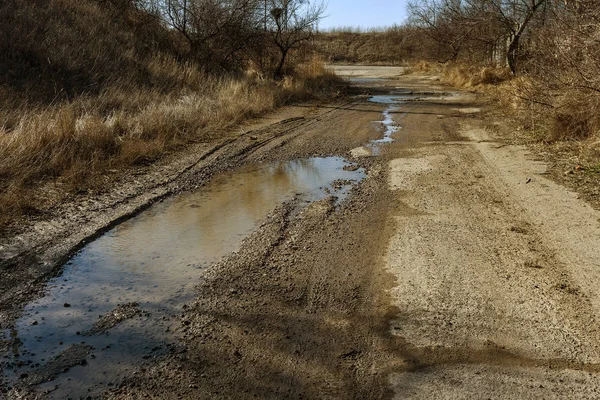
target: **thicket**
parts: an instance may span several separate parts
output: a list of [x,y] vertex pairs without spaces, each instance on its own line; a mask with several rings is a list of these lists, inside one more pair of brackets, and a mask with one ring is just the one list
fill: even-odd
[[88,190],[108,170],[151,161],[172,150],[194,141],[211,141],[232,126],[292,99],[303,99],[334,87],[337,81],[318,61],[308,59],[302,50],[323,10],[322,5],[304,1],[278,0],[7,0],[0,3],[0,164],[0,223],[22,212],[51,206],[58,198],[47,199],[48,191],[38,191],[41,185],[53,185],[52,193],[67,193],[72,190]]
[[589,139],[596,136],[600,125],[600,9],[595,1],[587,0],[417,0],[409,4],[410,24],[435,43],[429,59],[454,66],[445,68],[445,78],[454,83],[470,85],[474,82],[497,84],[509,80],[498,94],[520,114],[528,127],[535,128],[545,141]]
[[363,31],[358,28],[347,27],[333,29],[329,31],[319,33],[313,42],[316,50],[327,62],[334,63],[390,64],[400,64],[427,56],[422,51],[423,46],[421,34],[413,28],[405,26],[399,26],[380,30]]

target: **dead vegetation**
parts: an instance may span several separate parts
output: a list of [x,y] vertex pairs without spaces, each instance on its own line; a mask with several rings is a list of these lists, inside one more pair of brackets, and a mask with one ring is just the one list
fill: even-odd
[[482,85],[501,85],[493,90],[498,98],[512,109],[524,127],[534,131],[536,136],[547,142],[585,140],[598,135],[600,108],[600,63],[598,42],[600,15],[594,2],[583,1],[527,0],[469,0],[460,3],[447,0],[419,0],[411,3],[410,10],[413,24],[435,41],[439,48],[438,54],[432,53],[433,58],[453,60],[443,67],[442,78],[447,83],[461,87],[474,87]]
[[497,85],[511,79],[512,77],[509,70],[505,68],[479,67],[475,66],[470,66],[463,64],[445,64],[441,69],[441,81],[456,87],[469,88],[474,88],[479,86],[492,85]]
[[329,63],[354,63],[374,65],[380,64],[389,65],[398,65],[419,57],[419,43],[415,40],[413,29],[406,27],[393,27],[386,30],[362,32],[358,29],[347,28],[337,29],[319,34],[315,39],[314,44],[317,52]]
[[[245,8],[259,3],[238,0],[234,14],[222,6],[219,10],[194,7],[198,16],[220,16],[219,35],[242,35],[249,42],[238,43],[236,48],[226,54],[215,51],[216,44],[203,37],[201,49],[194,40],[201,33],[186,21],[182,27],[191,39],[152,12],[160,5],[173,6],[176,2],[137,2],[126,0],[51,0],[47,2],[9,1],[0,6],[0,17],[4,22],[0,27],[0,132],[0,223],[5,223],[24,212],[40,211],[52,205],[39,189],[51,183],[54,192],[66,193],[94,188],[106,171],[151,162],[191,142],[215,140],[224,135],[229,128],[290,101],[304,100],[322,94],[329,96],[338,90],[339,80],[327,71],[319,59],[302,57],[302,52],[287,54],[284,68],[275,46],[265,34],[258,9]],[[293,50],[310,36],[310,26],[303,26],[306,37],[294,44]],[[276,67],[280,67],[281,80],[272,79]],[[261,42],[263,46],[261,52],[255,51]],[[283,26],[278,34],[287,35]],[[192,7],[193,1],[180,3]]]

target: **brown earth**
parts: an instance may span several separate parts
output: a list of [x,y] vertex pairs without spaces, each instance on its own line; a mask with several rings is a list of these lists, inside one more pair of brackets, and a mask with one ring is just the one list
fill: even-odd
[[[120,188],[93,199],[84,195],[63,206],[52,218],[23,225],[23,230],[3,239],[3,278],[0,302],[2,328],[8,328],[24,303],[42,289],[44,280],[59,272],[61,261],[87,240],[162,197],[201,186],[218,172],[249,163],[322,155],[356,156],[355,160],[368,171],[368,177],[353,188],[349,197],[338,206],[331,198],[305,205],[294,201],[279,206],[236,252],[221,260],[198,284],[198,298],[182,310],[179,332],[182,339],[170,347],[170,353],[146,361],[133,375],[124,377],[103,397],[119,399],[156,398],[338,398],[342,399],[397,398],[598,398],[600,389],[597,316],[600,312],[600,213],[549,178],[546,165],[536,160],[524,147],[512,145],[497,136],[508,128],[487,110],[489,103],[469,93],[433,95],[449,91],[430,78],[364,67],[338,69],[339,73],[364,78],[386,76],[386,81],[362,83],[361,91],[380,94],[395,90],[420,94],[391,113],[399,129],[394,142],[381,148],[381,155],[370,157],[363,145],[381,135],[382,112],[388,105],[369,102],[363,93],[341,104],[292,107],[215,146],[200,145],[175,159],[123,179]],[[24,387],[10,391],[8,396],[44,397]]]

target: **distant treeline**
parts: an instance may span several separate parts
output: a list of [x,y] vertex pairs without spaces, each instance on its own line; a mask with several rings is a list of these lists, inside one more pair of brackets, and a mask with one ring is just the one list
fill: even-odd
[[[424,47],[428,48],[434,45],[432,41],[415,28],[408,26],[396,26],[389,28],[362,30],[364,29],[354,27],[347,27],[333,28],[324,32],[319,32],[313,42],[316,50],[327,62],[334,63],[390,64],[400,64],[415,60],[429,59],[428,51],[424,51]],[[423,41],[428,42],[428,46],[423,46]]]

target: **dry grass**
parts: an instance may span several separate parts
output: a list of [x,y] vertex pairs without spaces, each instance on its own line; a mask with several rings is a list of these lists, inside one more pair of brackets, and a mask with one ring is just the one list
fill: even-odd
[[[0,225],[21,213],[48,207],[67,193],[101,186],[108,169],[122,170],[130,166],[152,162],[190,142],[211,141],[221,137],[242,121],[258,116],[287,102],[336,92],[337,79],[325,69],[317,58],[301,65],[298,52],[293,54],[295,68],[283,82],[275,82],[264,77],[272,75],[255,67],[243,75],[241,66],[252,59],[247,54],[239,64],[240,68],[209,74],[202,58],[190,53],[186,42],[133,2],[125,1],[100,2],[95,0],[49,0],[42,2],[8,0],[0,5],[0,75]],[[49,198],[48,191],[57,194]]]
[[427,72],[431,72],[435,70],[435,66],[433,66],[430,62],[426,61],[419,61],[410,66],[413,71],[422,72],[426,73]]
[[600,131],[600,97],[595,93],[563,88],[551,90],[547,85],[540,82],[536,77],[528,76],[520,76],[497,86],[490,92],[502,107],[513,115],[524,130],[528,132],[530,140],[551,143],[558,142],[581,141],[593,142]]
[[581,94],[571,97],[560,99],[557,107],[551,111],[551,116],[549,130],[548,140],[552,141],[561,140],[584,140],[596,136],[600,129],[600,99],[596,96],[583,96]]
[[[600,165],[600,95],[594,90],[583,90],[575,86],[560,85],[549,85],[548,81],[537,75],[527,75],[511,76],[507,71],[488,68],[478,68],[461,65],[449,65],[442,70],[442,81],[453,86],[480,91],[492,97],[511,120],[517,123],[517,129],[513,137],[521,142],[543,146],[543,151],[554,155],[561,160],[556,162],[584,166],[586,171],[597,174],[596,166]],[[569,80],[568,76],[564,73],[560,79]]]
[[442,68],[441,75],[441,81],[456,87],[465,88],[473,88],[491,85],[497,85],[511,79],[512,77],[509,70],[505,69],[486,67],[481,68],[468,66],[463,64],[448,64]]
[[0,130],[0,211],[4,217],[32,210],[33,201],[25,201],[38,186],[49,180],[61,183],[65,188],[80,189],[94,184],[94,179],[109,169],[150,162],[186,143],[193,141],[210,141],[222,136],[226,130],[250,118],[263,114],[288,101],[304,99],[324,91],[334,90],[337,80],[318,59],[298,67],[295,76],[278,83],[257,77],[221,78],[209,76],[190,65],[183,65],[163,57],[154,64],[155,74],[172,74],[174,79],[184,80],[188,89],[166,95],[160,91],[142,88],[114,87],[105,90],[98,96],[84,97],[55,106],[31,110],[24,113],[16,120],[13,114]]

